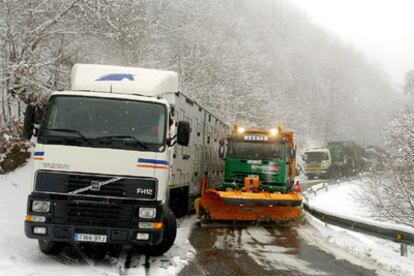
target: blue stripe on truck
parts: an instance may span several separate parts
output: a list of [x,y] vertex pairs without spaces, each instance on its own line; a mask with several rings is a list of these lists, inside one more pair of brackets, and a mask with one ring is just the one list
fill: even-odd
[[159,165],[168,165],[168,161],[162,160],[151,159],[147,159],[139,158],[138,161],[140,163],[154,164]]

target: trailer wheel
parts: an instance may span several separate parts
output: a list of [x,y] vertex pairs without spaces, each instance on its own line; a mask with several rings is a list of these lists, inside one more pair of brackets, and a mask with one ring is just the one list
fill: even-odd
[[164,214],[163,221],[164,225],[163,234],[163,238],[160,244],[154,246],[150,246],[137,249],[146,255],[155,256],[161,256],[171,248],[174,243],[176,237],[177,227],[176,221],[175,217],[170,208],[166,207],[164,209]]
[[65,244],[62,242],[58,242],[43,240],[38,240],[38,244],[39,248],[44,254],[51,255],[57,255],[63,251],[64,247]]

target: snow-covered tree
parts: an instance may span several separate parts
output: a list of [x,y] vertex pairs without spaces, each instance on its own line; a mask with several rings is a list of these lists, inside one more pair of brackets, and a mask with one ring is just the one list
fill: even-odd
[[366,188],[366,191],[362,197],[371,211],[373,216],[383,220],[393,221],[414,227],[414,106],[409,106],[399,113],[391,122],[389,126],[385,131],[388,136],[386,170],[381,172],[377,172],[372,176],[372,180]]
[[180,74],[180,90],[196,100],[230,124],[237,122],[253,127],[272,127],[280,123],[297,134],[296,138],[303,147],[312,144],[322,145],[329,140],[355,140],[360,143],[378,143],[383,122],[387,120],[388,114],[400,106],[393,104],[392,88],[379,67],[367,61],[364,56],[310,22],[309,18],[286,1],[214,0],[160,0],[156,1],[58,0],[47,1],[35,0],[0,0],[0,83],[1,89],[0,128],[18,140],[18,131],[9,131],[14,126],[20,127],[25,103],[32,103],[41,106],[51,90],[67,89],[70,66],[75,62],[125,65],[173,70]]
[[408,94],[414,95],[414,68],[406,73],[404,87],[404,92]]
[[[77,0],[65,1],[61,0],[45,1],[38,0],[28,1],[0,0],[0,80],[1,97],[0,116],[0,165],[7,169],[13,168],[13,164],[5,165],[3,159],[14,152],[16,156],[9,160],[18,160],[16,164],[22,163],[19,154],[26,156],[25,150],[29,145],[20,140],[21,128],[21,123],[25,106],[31,104],[42,107],[51,91],[67,88],[70,68],[73,64],[73,58],[81,48],[92,42],[94,38],[111,38],[116,41],[122,41],[130,31],[127,26],[122,25],[125,21],[115,19],[120,15],[115,12],[121,9],[125,11],[130,4],[126,2],[122,5],[107,3],[103,1],[81,1]],[[83,43],[81,41],[86,35],[89,39]]]

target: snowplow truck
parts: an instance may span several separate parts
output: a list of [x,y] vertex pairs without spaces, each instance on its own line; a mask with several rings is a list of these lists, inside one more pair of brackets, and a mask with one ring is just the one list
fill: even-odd
[[76,64],[72,70],[70,91],[53,92],[49,99],[40,126],[34,125],[36,106],[27,106],[24,123],[24,138],[31,139],[32,135],[36,136],[32,141],[36,143],[32,156],[34,160],[33,181],[33,190],[28,197],[25,233],[27,237],[38,240],[40,250],[47,254],[57,254],[62,250],[65,243],[112,244],[135,246],[146,255],[161,255],[173,245],[176,235],[176,218],[192,211],[194,201],[200,194],[200,183],[203,175],[212,183],[222,183],[224,163],[214,152],[218,152],[221,138],[227,137],[229,128],[225,124],[194,101],[178,91],[178,77],[175,72],[128,67],[86,64]]
[[289,131],[284,131],[281,126],[270,130],[258,129],[246,129],[236,124],[227,140],[227,150],[225,150],[225,144],[223,140],[220,150],[220,156],[225,158],[225,180],[220,186],[206,188],[207,183],[203,183],[202,192],[202,197],[195,202],[196,211],[202,221],[251,221],[282,222],[297,219],[301,214],[301,199],[299,183],[294,183],[296,162],[295,158],[296,148],[293,139],[293,133]]
[[305,174],[310,180],[316,177],[323,178],[339,178],[345,176],[352,176],[360,172],[365,168],[364,155],[364,149],[353,142],[349,141],[339,141],[335,142],[328,142],[327,148],[317,148],[306,151],[302,157],[305,163]]

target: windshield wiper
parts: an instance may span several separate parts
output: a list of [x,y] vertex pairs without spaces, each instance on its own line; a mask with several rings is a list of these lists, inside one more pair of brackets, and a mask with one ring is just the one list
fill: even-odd
[[113,135],[111,136],[104,136],[96,137],[95,139],[99,140],[104,139],[120,139],[124,140],[127,139],[132,140],[137,144],[143,148],[147,150],[149,150],[149,147],[144,143],[138,140],[135,136],[129,135]]
[[83,135],[80,131],[71,129],[63,129],[51,128],[48,128],[43,130],[44,131],[53,131],[60,132],[73,133],[79,136],[82,140],[86,142],[87,144],[92,145],[91,141]]

